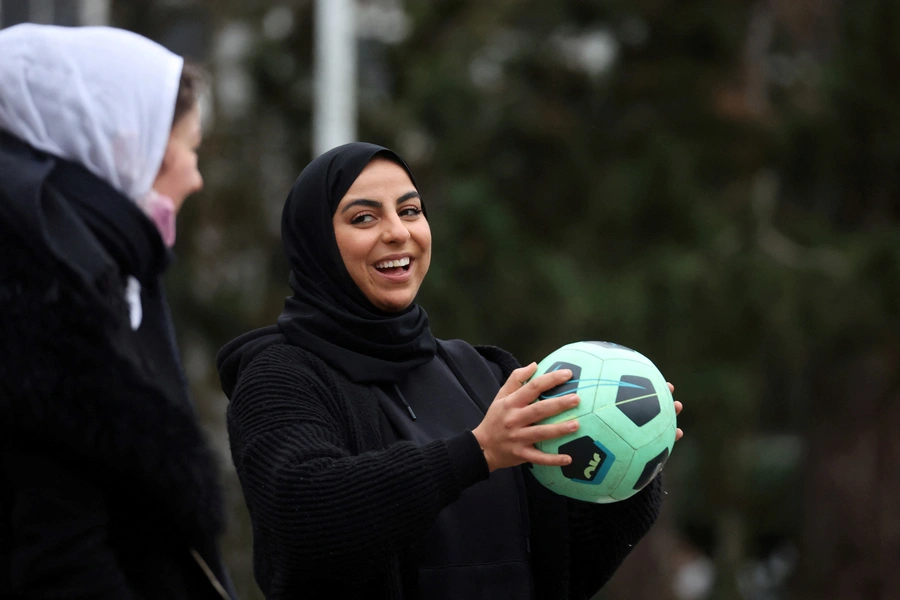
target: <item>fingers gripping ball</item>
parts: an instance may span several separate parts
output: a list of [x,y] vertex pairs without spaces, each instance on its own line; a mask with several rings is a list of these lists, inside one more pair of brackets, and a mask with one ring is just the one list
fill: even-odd
[[573,462],[563,467],[531,465],[532,473],[547,488],[564,496],[595,503],[611,503],[629,498],[649,483],[662,469],[672,451],[676,436],[676,416],[673,398],[663,376],[650,360],[636,351],[614,343],[587,341],[569,344],[553,352],[540,362],[534,376],[566,367],[574,374],[569,381],[542,394],[537,401],[576,392],[581,403],[576,407],[547,419],[541,423],[555,423],[576,418],[580,428],[572,434],[537,443],[535,447],[544,452],[570,455]]

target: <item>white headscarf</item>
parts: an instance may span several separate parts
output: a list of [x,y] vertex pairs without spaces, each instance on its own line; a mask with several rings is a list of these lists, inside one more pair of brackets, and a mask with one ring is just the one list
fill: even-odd
[[175,102],[184,59],[156,43],[133,32],[107,27],[65,27],[30,24],[21,24],[0,31],[0,127],[36,148],[81,165],[133,200],[138,201],[149,193],[160,168],[171,130]]

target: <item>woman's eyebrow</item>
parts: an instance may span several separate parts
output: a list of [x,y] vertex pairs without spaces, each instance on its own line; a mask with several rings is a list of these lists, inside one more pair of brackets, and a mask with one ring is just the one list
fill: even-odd
[[421,199],[420,195],[417,191],[413,190],[413,191],[408,192],[397,199],[396,202],[398,204],[405,201],[410,199],[417,198]]
[[378,201],[374,200],[366,199],[357,199],[348,203],[341,209],[341,213],[343,213],[355,206],[365,206],[371,208],[382,208],[382,203]]

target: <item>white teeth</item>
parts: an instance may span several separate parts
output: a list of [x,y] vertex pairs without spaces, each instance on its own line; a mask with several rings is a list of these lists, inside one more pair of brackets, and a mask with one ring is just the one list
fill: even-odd
[[398,260],[387,261],[383,261],[375,264],[375,268],[380,269],[398,267],[404,267],[410,264],[410,260],[409,257],[405,257]]

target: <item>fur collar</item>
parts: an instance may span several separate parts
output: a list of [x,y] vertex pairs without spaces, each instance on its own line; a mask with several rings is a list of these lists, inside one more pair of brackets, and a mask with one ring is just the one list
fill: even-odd
[[215,460],[198,425],[196,414],[184,394],[164,389],[143,371],[135,352],[121,280],[117,273],[107,273],[98,283],[102,300],[99,304],[84,292],[78,279],[47,258],[38,256],[17,243],[9,227],[0,226],[0,332],[0,440],[62,452],[118,485],[129,485],[142,490],[168,513],[190,543],[201,544],[222,531],[224,516]]

